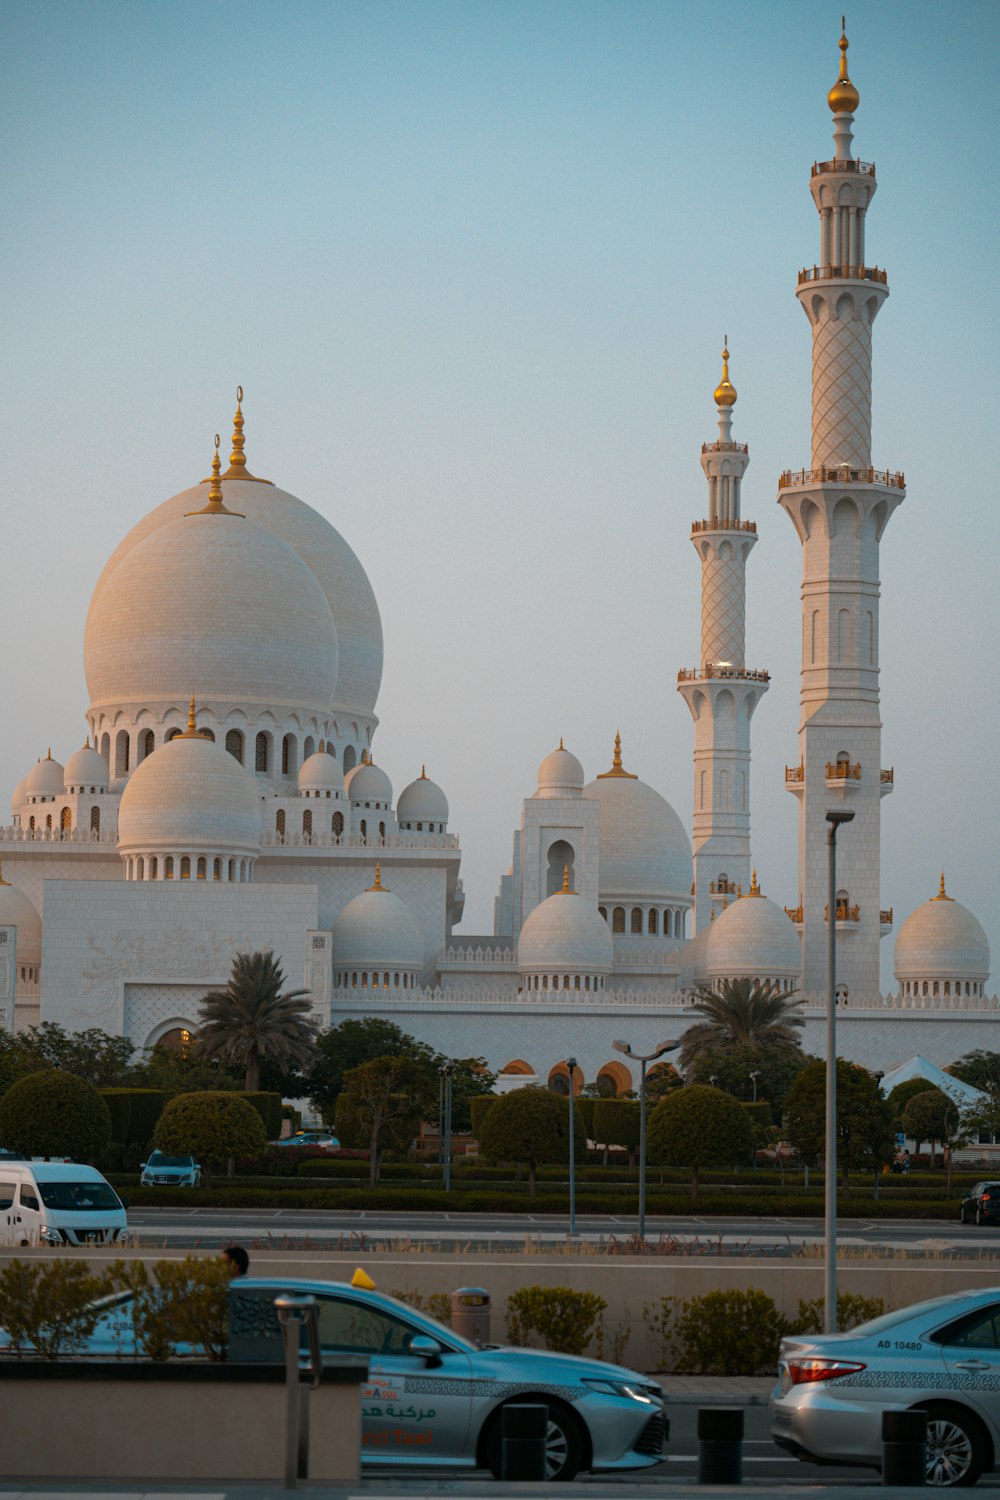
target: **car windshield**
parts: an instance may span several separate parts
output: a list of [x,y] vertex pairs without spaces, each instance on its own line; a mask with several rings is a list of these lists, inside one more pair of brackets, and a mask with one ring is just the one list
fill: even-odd
[[153,1167],[190,1168],[192,1164],[192,1158],[188,1156],[171,1156],[155,1150],[148,1159],[147,1166]]
[[51,1210],[89,1212],[97,1210],[119,1210],[122,1206],[117,1196],[109,1185],[103,1182],[44,1182],[39,1184],[39,1189],[44,1206]]

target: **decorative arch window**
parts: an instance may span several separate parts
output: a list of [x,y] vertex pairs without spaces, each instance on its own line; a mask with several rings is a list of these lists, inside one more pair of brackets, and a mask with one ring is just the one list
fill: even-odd
[[129,736],[127,731],[123,730],[116,735],[116,747],[115,772],[116,776],[122,776],[128,774],[130,767],[130,760],[129,756],[130,748]]
[[166,742],[170,742],[181,735],[182,730],[178,727],[172,727],[167,733],[165,737]]
[[344,750],[343,755],[342,768],[345,775],[349,771],[355,768],[357,761],[357,756],[355,748],[349,745]]
[[625,931],[625,910],[621,907],[617,907],[613,909],[612,920],[612,932],[623,934]]
[[282,742],[281,760],[282,764],[282,775],[287,776],[294,774],[296,769],[295,761],[296,757],[296,741],[292,735],[284,735]]
[[598,906],[599,914],[604,921],[607,922],[607,909],[603,906]]
[[358,986],[358,976],[356,971],[352,973],[352,988],[356,989]]
[[61,810],[60,817],[60,828],[64,831],[70,831],[71,827],[71,809],[67,806]]
[[36,826],[36,821],[33,815],[29,817],[29,821],[28,825],[30,831],[34,831]]
[[183,880],[190,879],[191,867],[189,856],[183,856],[180,861],[180,878]]
[[46,829],[51,830],[53,826],[53,822],[52,815],[48,814],[46,817]]
[[149,865],[149,879],[154,881],[158,879],[158,861],[155,856],[150,858]]
[[315,742],[313,736],[307,736],[304,741],[303,748],[303,760],[308,759],[315,751]]
[[230,859],[228,863],[228,881],[232,883],[235,879],[235,860]]
[[632,934],[642,934],[643,930],[643,914],[641,908],[632,908],[630,922],[630,929]]
[[398,972],[395,972],[393,978],[393,987],[398,989],[400,982],[400,976]]
[[164,878],[171,881],[174,877],[174,861],[172,857],[167,857],[165,860],[164,871]]
[[379,843],[384,845],[386,833],[386,826],[385,822],[379,822]]
[[202,727],[199,732],[203,738],[207,738],[214,743],[216,738],[214,731],[206,727]]
[[207,861],[205,857],[199,857],[197,861],[196,872],[197,879],[201,880],[205,880],[207,875]]
[[658,934],[659,925],[658,920],[658,912],[651,908],[648,913],[647,920],[647,929],[648,933],[654,935]]
[[338,811],[333,814],[331,825],[333,835],[338,838],[342,837],[344,830],[344,818],[342,813]]
[[311,842],[313,827],[311,810],[307,810],[303,813],[302,822],[302,831],[303,837]]
[[135,878],[141,882],[144,878],[144,860],[141,856],[136,860],[135,873]]
[[361,820],[359,828],[360,836],[363,842],[367,842],[367,820]]
[[662,931],[664,936],[670,936],[672,926],[670,909],[663,911],[662,922]]
[[239,729],[231,729],[226,732],[225,743],[225,749],[231,755],[242,765],[244,753],[244,735]]
[[259,774],[266,774],[269,770],[269,740],[266,732],[262,731],[257,734],[255,742],[255,771]]
[[837,752],[836,759],[836,764],[839,766],[850,764],[850,754],[845,750],[841,750]]
[[140,747],[143,760],[152,754],[155,748],[155,734],[152,729],[148,729],[141,734]]
[[423,822],[418,821],[416,825],[416,830],[423,832]]
[[221,880],[222,872],[222,863],[221,859],[217,858],[213,862],[213,880],[217,881]]
[[277,836],[284,840],[286,830],[286,814],[284,809],[278,809],[276,813],[275,826]]

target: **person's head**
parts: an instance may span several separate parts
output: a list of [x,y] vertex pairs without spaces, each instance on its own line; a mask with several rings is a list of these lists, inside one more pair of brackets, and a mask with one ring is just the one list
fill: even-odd
[[249,1257],[246,1249],[239,1245],[231,1245],[224,1248],[221,1253],[222,1260],[226,1261],[234,1277],[247,1275],[249,1267]]

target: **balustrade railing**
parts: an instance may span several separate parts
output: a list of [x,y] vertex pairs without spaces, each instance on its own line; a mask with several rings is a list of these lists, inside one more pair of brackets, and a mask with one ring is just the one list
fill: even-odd
[[893,925],[893,908],[887,909],[880,909],[880,925]]
[[737,891],[737,886],[736,882],[724,881],[712,881],[710,884],[710,893],[714,895],[735,895]]
[[677,676],[678,682],[700,680],[733,679],[769,682],[769,672],[762,670],[752,670],[744,668],[726,667],[707,663],[703,669],[679,669]]
[[779,490],[789,487],[815,483],[862,483],[877,484],[892,488],[905,489],[905,477],[903,473],[884,470],[851,468],[848,464],[831,467],[826,466],[813,469],[802,469],[798,471],[784,471],[779,477],[778,486]]
[[861,764],[844,762],[828,763],[826,765],[826,781],[835,781],[850,780],[861,781]]
[[[853,907],[846,902],[837,902],[835,909],[835,919],[839,922],[860,922],[860,906],[856,903]],[[829,916],[829,905],[824,906],[824,920],[827,921]]]
[[717,440],[711,444],[702,443],[702,453],[713,452],[731,452],[748,454],[748,444]]
[[786,907],[784,909],[786,914],[792,922],[800,924],[803,922],[803,908],[801,904],[794,908]]
[[756,522],[716,518],[692,522],[691,533],[721,530],[733,530],[756,534],[757,529]]
[[811,176],[829,173],[852,173],[864,176],[875,176],[875,163],[863,161],[851,158],[843,158],[830,161],[814,162],[811,171]]
[[790,767],[786,765],[785,770],[785,783],[804,783],[805,777],[804,764],[800,763],[798,766]]
[[894,784],[894,768],[882,768],[880,771],[880,780],[881,784]]
[[805,267],[798,274],[798,284],[835,279],[857,279],[887,285],[887,272],[880,268],[862,265],[840,264],[829,264],[821,266]]

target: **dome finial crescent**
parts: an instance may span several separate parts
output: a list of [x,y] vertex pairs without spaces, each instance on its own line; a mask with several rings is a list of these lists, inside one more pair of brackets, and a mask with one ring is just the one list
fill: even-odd
[[569,868],[568,863],[564,865],[564,875],[561,893],[564,894],[571,894],[572,892],[570,887],[569,874]]
[[931,899],[938,900],[950,901],[953,899],[947,895],[945,887],[945,877],[943,869],[940,874],[939,891],[936,897]]
[[612,767],[608,772],[600,773],[597,779],[619,778],[628,779],[639,779],[635,774],[625,771],[622,764],[620,732],[616,731],[613,761]]
[[239,480],[264,483],[272,482],[259,479],[247,470],[245,454],[244,419],[242,412],[243,388],[237,385],[237,406],[233,421],[232,449],[230,459],[230,466],[222,476],[223,480]]
[[849,45],[846,35],[846,17],[842,17],[842,34],[839,42],[840,54],[840,62],[838,80],[828,93],[828,104],[833,114],[844,113],[853,114],[858,108],[860,97],[858,91],[849,79],[847,68],[847,52]]
[[752,871],[752,877],[750,889],[747,894],[753,897],[759,897],[761,894],[758,884],[756,866]]
[[198,728],[196,720],[196,700],[193,695],[189,703],[189,708],[186,731],[182,735],[174,737],[181,738],[203,738],[205,737]]
[[721,381],[714,391],[714,398],[717,406],[730,407],[736,403],[737,393],[730,380],[729,373],[729,365],[728,336],[724,334],[724,348],[722,352],[723,369]]
[[371,891],[376,891],[380,892],[387,891],[388,888],[384,887],[381,882],[381,871],[380,862],[377,861],[375,868],[375,880],[373,886],[367,889]]
[[212,473],[210,483],[208,502],[201,510],[185,513],[186,516],[211,514],[244,518],[242,514],[231,511],[224,505],[220,477],[221,461],[219,456],[220,436],[215,434],[215,451],[212,462]]

